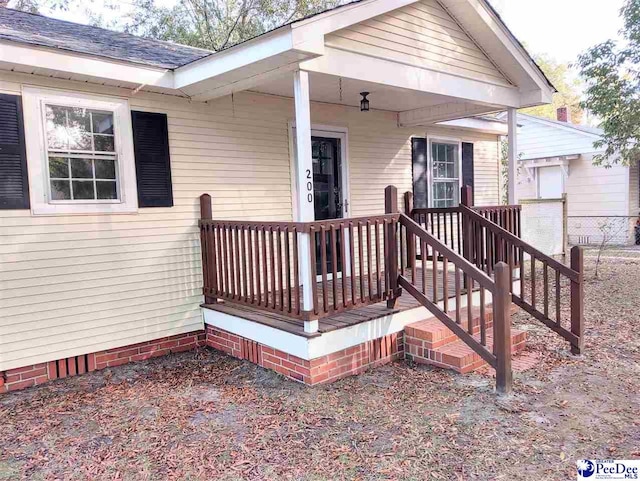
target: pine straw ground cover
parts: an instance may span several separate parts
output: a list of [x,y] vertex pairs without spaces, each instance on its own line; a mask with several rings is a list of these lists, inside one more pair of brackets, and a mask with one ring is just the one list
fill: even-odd
[[540,361],[535,368],[516,375],[514,396],[498,399],[492,392],[493,381],[488,373],[461,376],[444,371],[399,362],[326,387],[306,388],[257,367],[207,350],[171,356],[61,381],[0,397],[0,479],[257,479],[335,480],[424,479],[533,479],[558,480],[575,479],[576,459],[612,457],[621,459],[640,457],[640,294],[640,252],[609,250],[598,280],[593,279],[594,252],[587,253],[586,317],[587,331],[586,354],[579,360],[568,355],[567,345],[551,332],[520,313],[515,316],[517,326],[529,330],[529,353],[539,352]]

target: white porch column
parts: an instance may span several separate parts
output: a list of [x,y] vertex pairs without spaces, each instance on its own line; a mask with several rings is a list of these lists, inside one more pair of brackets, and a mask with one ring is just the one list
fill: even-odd
[[[309,84],[309,77],[307,71],[294,71],[294,81],[296,152],[297,197],[295,201],[297,205],[297,222],[311,222],[315,220],[314,207],[313,172],[311,144],[311,130]],[[311,241],[309,234],[299,234],[299,264],[300,280],[302,284],[302,309],[310,312],[313,308],[312,283],[317,281],[312,276],[310,255]],[[318,332],[318,320],[305,321],[304,332]]]
[[517,203],[516,194],[516,189],[517,179],[516,177],[518,157],[517,150],[517,110],[514,108],[509,108],[508,111],[508,204],[513,205]]

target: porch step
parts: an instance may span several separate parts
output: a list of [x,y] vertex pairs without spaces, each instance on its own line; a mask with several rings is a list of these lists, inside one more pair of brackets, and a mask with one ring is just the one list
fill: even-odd
[[[450,369],[460,373],[468,373],[487,365],[485,361],[441,322],[434,318],[433,318],[411,324],[405,327],[404,334],[405,349],[407,357],[415,362],[434,365],[440,367]],[[526,332],[518,330],[512,330],[512,354],[518,352],[525,347],[526,339]],[[491,351],[493,344],[492,322],[493,318],[492,311],[488,308],[485,313],[487,332],[487,348]],[[472,313],[472,321],[473,335],[479,340],[480,334],[480,313],[474,309]],[[462,328],[467,329],[467,314],[465,308],[461,312]],[[511,309],[517,309],[514,305]],[[455,314],[450,313],[453,318]]]

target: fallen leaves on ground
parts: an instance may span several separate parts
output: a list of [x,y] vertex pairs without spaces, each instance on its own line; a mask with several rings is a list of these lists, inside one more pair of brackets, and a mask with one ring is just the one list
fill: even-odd
[[572,357],[563,339],[521,312],[514,316],[517,327],[528,331],[527,352],[535,352],[539,363],[534,368],[516,374],[513,397],[497,398],[493,392],[493,381],[488,372],[465,375],[399,362],[326,386],[309,389],[253,365],[206,349],[97,372],[0,397],[0,479],[115,479],[330,480],[467,480],[574,479],[576,459],[601,457],[639,458],[640,366],[640,252],[606,252],[598,280],[591,275],[595,257],[587,251],[586,300],[587,338],[585,355]]

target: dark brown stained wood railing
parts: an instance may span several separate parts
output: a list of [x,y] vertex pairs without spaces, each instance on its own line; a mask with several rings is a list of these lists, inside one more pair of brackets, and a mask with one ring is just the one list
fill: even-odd
[[[399,214],[384,214],[386,215],[318,221],[304,224],[303,231],[311,235],[311,260],[312,278],[320,280],[314,288],[314,317],[323,317],[346,310],[377,303],[389,299],[394,290],[388,275],[390,271],[389,259],[386,253],[390,250],[386,233],[390,229],[395,229],[398,221]],[[317,249],[320,253],[320,258],[317,257]],[[319,273],[317,267],[318,263],[320,267]]]
[[[509,266],[502,262],[495,266],[495,280],[480,270],[451,248],[427,231],[408,216],[403,214],[400,218],[399,225],[400,235],[404,230],[406,238],[416,240],[423,255],[420,260],[422,264],[420,271],[424,276],[427,271],[426,262],[432,263],[432,290],[427,293],[426,282],[418,283],[416,262],[403,263],[406,259],[401,258],[399,281],[400,286],[423,305],[464,342],[496,370],[497,391],[504,393],[511,391],[511,343],[509,279],[508,274]],[[493,333],[488,333],[486,311],[492,303],[493,311]],[[455,276],[455,293],[448,292],[448,276]],[[478,323],[474,323],[472,307],[479,305],[480,312]],[[443,301],[438,300],[438,284],[444,288]],[[467,315],[463,317],[461,305],[466,300]],[[475,287],[478,291],[477,299],[473,298]],[[416,286],[420,284],[423,286],[422,291]],[[455,298],[455,307],[450,306]],[[463,285],[468,286],[463,291]]]
[[[388,232],[396,230],[399,214],[391,214],[345,219],[336,219],[304,223],[220,220],[202,218],[200,222],[205,302],[214,303],[219,299],[273,311],[304,320],[321,318],[339,312],[388,300],[397,294],[390,271],[389,241]],[[311,267],[313,310],[303,311],[300,257],[306,255]],[[300,252],[299,234],[309,234],[311,239],[309,252]],[[208,215],[205,204],[211,199],[203,196],[203,214]]]
[[[543,253],[489,219],[462,204],[461,209],[470,240],[470,262],[490,276],[494,274],[495,265],[500,262],[508,264],[510,268],[509,282],[514,303],[568,341],[571,345],[573,352],[580,353],[583,347],[584,338],[583,303],[583,269],[582,252],[579,247],[573,247],[571,254],[571,267],[566,266],[555,259]],[[520,265],[519,276],[515,277],[512,272]],[[570,320],[562,319],[565,312],[569,314]],[[571,289],[562,289],[568,284]],[[570,322],[569,330],[564,326]]]
[[[404,196],[404,210],[415,222],[432,235],[459,254],[465,254],[463,228],[463,219],[460,207],[438,208],[412,208],[412,192],[406,192]],[[521,236],[521,205],[485,206],[474,207],[467,205],[479,214],[519,237]],[[419,246],[415,247],[407,240],[406,255],[410,260],[414,251],[418,259],[422,256]],[[466,192],[466,187],[462,187],[461,203],[471,202],[472,194]],[[477,245],[484,249],[490,249],[494,251],[496,247],[481,242]],[[475,257],[476,242],[474,239],[471,255]],[[516,266],[520,260],[515,258]]]

